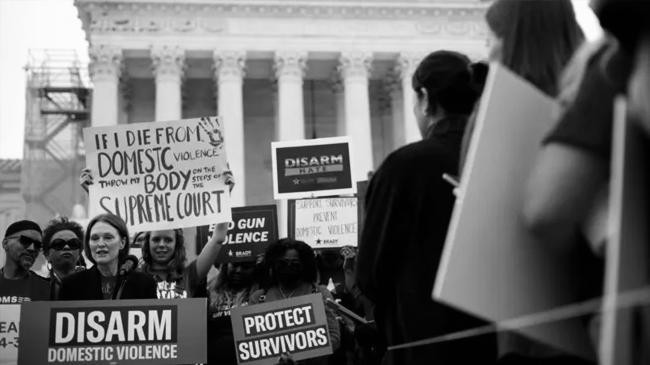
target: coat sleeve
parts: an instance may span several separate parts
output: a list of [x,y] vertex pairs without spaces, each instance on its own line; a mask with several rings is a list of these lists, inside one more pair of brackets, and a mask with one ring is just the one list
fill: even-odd
[[365,200],[365,217],[364,226],[360,242],[356,268],[356,277],[357,285],[366,296],[373,301],[377,301],[382,286],[389,285],[393,278],[390,272],[395,262],[400,262],[399,241],[407,238],[399,235],[408,230],[407,216],[400,205],[402,204],[399,187],[395,185],[394,178],[391,174],[390,166],[394,161],[388,158],[382,167],[373,177],[368,188]]

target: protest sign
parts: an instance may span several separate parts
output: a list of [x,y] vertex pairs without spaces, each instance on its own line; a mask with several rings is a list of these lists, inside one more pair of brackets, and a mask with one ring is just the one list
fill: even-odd
[[[488,320],[498,322],[548,310],[578,301],[581,284],[576,264],[569,256],[551,249],[548,243],[537,239],[526,229],[522,217],[526,184],[543,138],[554,124],[557,107],[556,103],[537,89],[497,63],[491,65],[485,90],[479,108],[477,122],[459,189],[434,287],[433,298]],[[545,343],[585,357],[593,357],[593,351],[583,323],[577,319],[519,329],[520,333]],[[503,140],[504,133],[515,137]]]
[[227,164],[223,130],[218,118],[213,117],[175,121],[131,124],[105,127],[84,128],[87,167],[93,172],[94,184],[89,187],[89,215],[94,216],[101,213],[112,213],[122,217],[133,232],[189,227],[218,222],[230,221],[230,204],[229,189],[224,183],[224,173],[227,169]]
[[301,199],[289,202],[289,226],[290,237],[305,242],[314,248],[340,248],[344,246],[358,246],[358,205],[356,196],[335,198]]
[[[278,239],[277,207],[274,205],[238,207],[232,208],[232,220],[229,224],[227,237],[223,247],[217,258],[217,262],[238,262],[255,260],[259,255],[263,255],[268,245]],[[199,231],[198,235],[202,237],[211,237],[215,225],[199,227]]]
[[97,301],[31,302],[23,304],[20,320],[21,325],[20,338],[21,345],[18,350],[18,365],[115,363],[124,364],[185,364],[207,362],[206,320],[206,299],[192,299],[143,300]]
[[364,224],[365,220],[365,199],[368,188],[369,182],[368,180],[362,181],[357,182],[357,200],[358,212],[357,216],[358,222],[358,242],[360,242]]
[[313,294],[250,306],[236,307],[231,310],[231,318],[238,363],[254,365],[263,364],[275,364],[281,354],[290,353],[292,358],[297,361],[332,354],[332,349],[322,295],[318,294]]
[[0,365],[16,364],[18,355],[19,333],[20,304],[0,304]]
[[326,196],[345,194],[354,194],[355,188],[351,176],[352,166],[352,158],[350,150],[350,141],[348,137],[334,137],[317,139],[280,142],[272,142],[273,189],[274,188],[274,199],[294,199],[307,197]]
[[650,287],[650,253],[648,242],[650,234],[647,223],[650,216],[648,201],[648,185],[650,181],[650,146],[642,128],[627,117],[626,104],[625,99],[621,97],[616,101],[614,111],[611,175],[609,190],[609,208],[608,225],[611,234],[606,246],[605,292],[603,303],[599,358],[602,365],[627,365],[648,363],[650,352],[647,347],[648,333],[650,322],[650,310],[648,305],[619,307],[630,300],[624,300],[622,296]]

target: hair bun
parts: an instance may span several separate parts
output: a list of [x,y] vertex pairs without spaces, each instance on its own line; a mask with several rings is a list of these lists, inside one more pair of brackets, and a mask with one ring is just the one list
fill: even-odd
[[470,64],[470,68],[472,77],[472,81],[479,93],[481,94],[486,81],[488,72],[489,71],[489,67],[487,63],[482,61],[478,61],[480,62],[475,62]]

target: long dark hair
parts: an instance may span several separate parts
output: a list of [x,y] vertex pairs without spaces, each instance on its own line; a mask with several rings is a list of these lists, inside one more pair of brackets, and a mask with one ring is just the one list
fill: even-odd
[[118,262],[121,263],[125,260],[128,255],[130,246],[128,229],[123,219],[116,215],[105,213],[107,214],[101,214],[93,218],[88,224],[84,238],[84,252],[87,258],[94,264],[96,264],[95,260],[92,256],[89,245],[90,236],[93,227],[96,223],[101,222],[108,224],[117,230],[121,240],[124,240],[124,247],[119,251],[118,258]]
[[584,41],[584,35],[575,18],[574,10],[570,0],[497,0],[489,8],[486,14],[486,22],[493,33],[503,41],[501,63],[542,90],[549,95],[554,96],[558,93],[558,79],[562,70],[578,47]]
[[313,284],[317,281],[317,267],[315,255],[313,250],[309,245],[304,242],[288,238],[284,238],[270,244],[266,251],[264,259],[268,281],[263,284],[268,287],[278,285],[279,282],[276,274],[273,269],[278,261],[283,258],[286,252],[292,249],[297,251],[302,266],[302,270],[300,278],[302,282]]
[[427,90],[428,102],[427,114],[431,115],[436,112],[435,108],[439,105],[449,114],[456,114],[469,115],[472,111],[475,103],[480,94],[482,87],[482,83],[476,81],[470,59],[466,56],[458,52],[442,50],[428,54],[419,64],[412,77],[412,87],[418,98],[424,97],[423,89]]
[[[186,257],[186,252],[184,242],[184,235],[182,229],[173,229],[175,237],[175,242],[174,253],[167,265],[167,272],[169,279],[174,280],[182,276],[185,267]],[[144,272],[151,273],[150,268],[153,263],[153,259],[150,253],[150,244],[151,232],[146,232],[142,252],[142,261],[143,259],[142,269]]]

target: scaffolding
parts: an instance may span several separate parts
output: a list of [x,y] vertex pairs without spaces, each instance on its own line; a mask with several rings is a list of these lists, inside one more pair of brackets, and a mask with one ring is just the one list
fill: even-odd
[[87,197],[77,182],[80,170],[85,165],[82,129],[89,125],[90,109],[90,92],[87,65],[83,64],[74,50],[30,50],[26,70],[27,76],[26,99],[25,144],[21,183],[21,190],[26,203],[26,216],[37,221],[45,222],[56,215],[73,216],[73,209],[78,216],[79,207],[85,207]]

